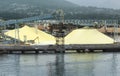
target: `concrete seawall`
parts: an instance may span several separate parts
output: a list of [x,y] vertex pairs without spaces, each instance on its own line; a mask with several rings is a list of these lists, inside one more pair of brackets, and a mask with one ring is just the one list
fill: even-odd
[[62,49],[60,50],[65,49],[62,51],[66,52],[70,50],[80,52],[80,50],[83,50],[85,53],[85,49],[86,50],[90,52],[96,52],[93,50],[102,50],[102,52],[120,52],[120,44],[82,44],[78,45],[79,44],[75,45],[66,45],[62,46],[58,45],[60,46],[54,45],[36,45],[32,46],[28,45],[10,45],[12,46],[8,45],[0,45],[0,53],[6,53],[17,52],[24,53],[30,51],[28,52],[33,51],[35,52],[33,53],[39,53],[40,51],[43,52],[61,52],[58,50]]

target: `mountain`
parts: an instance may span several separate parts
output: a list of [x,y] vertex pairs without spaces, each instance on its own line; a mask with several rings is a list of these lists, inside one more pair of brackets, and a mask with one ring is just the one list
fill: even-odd
[[2,0],[2,1],[0,0],[0,17],[3,18],[9,18],[7,19],[12,18],[22,18],[32,16],[43,14],[50,13],[56,10],[57,9],[66,9],[78,7],[78,6],[72,3],[65,0]]
[[102,8],[109,8],[120,9],[120,0],[66,0],[71,2],[77,4],[81,6],[92,6]]
[[46,14],[50,14],[57,10],[58,9],[63,9],[65,14],[65,19],[119,19],[120,21],[120,10],[113,9],[103,8],[91,7],[79,6],[66,0],[4,0],[2,1],[0,0],[0,18],[7,19],[17,19],[33,16],[41,15]]
[[6,10],[7,8],[7,10],[11,8],[15,8],[19,7],[19,9],[22,8],[20,9],[24,8],[25,9],[34,7],[47,8],[63,8],[70,7],[68,8],[78,6],[74,4],[65,0],[2,0],[4,1],[0,1],[0,9],[2,10]]

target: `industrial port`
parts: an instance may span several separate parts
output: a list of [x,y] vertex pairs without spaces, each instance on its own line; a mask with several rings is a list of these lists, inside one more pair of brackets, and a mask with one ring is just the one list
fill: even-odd
[[[58,53],[62,52],[64,53],[70,50],[80,52],[95,52],[96,50],[100,50],[103,52],[117,52],[114,50],[118,50],[120,49],[119,40],[119,25],[117,20],[65,20],[63,19],[63,15],[60,15],[60,19],[62,20],[43,20],[52,16],[48,15],[45,15],[47,16],[39,16],[22,19],[16,20],[12,20],[4,21],[0,23],[2,29],[1,36],[1,42],[0,49],[1,53],[12,53],[17,51],[20,53],[25,53],[28,51],[34,51],[34,53],[40,53],[41,50],[44,54],[45,52],[47,53],[52,51],[53,52]],[[11,30],[6,28],[10,27],[13,26],[13,27]],[[20,24],[21,23],[23,24]]]
[[[106,0],[97,1],[97,0],[60,0],[1,0],[0,3],[0,76],[120,76],[120,11],[119,6],[120,1]],[[97,7],[96,5],[103,7],[104,8]],[[88,5],[92,2],[92,6]],[[82,5],[86,2],[85,6]],[[114,9],[116,5],[117,9]],[[108,8],[104,7],[107,6]]]

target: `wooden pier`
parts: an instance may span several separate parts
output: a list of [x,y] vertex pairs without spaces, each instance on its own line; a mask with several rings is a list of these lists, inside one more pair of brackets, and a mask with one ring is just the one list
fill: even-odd
[[[20,53],[21,54],[29,52],[36,53],[36,54],[41,53],[47,53],[52,52],[57,53],[61,52],[58,50],[62,49],[60,45],[59,46],[55,45],[0,45],[0,53]],[[63,52],[71,51],[84,52],[96,52],[96,50],[101,50],[103,52],[120,52],[120,44],[82,44],[78,45],[64,45],[64,49]]]

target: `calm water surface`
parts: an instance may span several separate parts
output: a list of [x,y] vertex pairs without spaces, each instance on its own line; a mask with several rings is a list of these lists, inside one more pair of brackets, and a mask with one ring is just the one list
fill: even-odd
[[73,53],[75,54],[63,54],[65,55],[57,54],[48,54],[30,55],[18,55],[12,54],[0,55],[0,76],[120,76],[120,53],[93,53],[87,54],[89,53],[81,54]]

